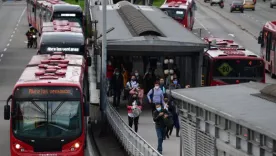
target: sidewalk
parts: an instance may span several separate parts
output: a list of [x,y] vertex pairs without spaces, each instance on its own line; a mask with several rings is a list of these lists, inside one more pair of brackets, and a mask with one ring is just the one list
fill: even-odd
[[[155,129],[155,125],[153,122],[151,111],[150,107],[144,103],[142,113],[139,119],[138,132],[139,135],[144,139],[151,145],[156,149],[157,149],[157,137]],[[163,145],[163,155],[166,156],[176,156],[180,155],[180,138],[178,137],[176,137],[176,130],[174,129],[169,139],[164,140]],[[126,101],[122,100],[121,99],[121,104],[119,110],[118,108],[118,112],[126,123],[128,123],[128,119],[126,105]],[[110,97],[110,101],[112,101],[111,99]]]

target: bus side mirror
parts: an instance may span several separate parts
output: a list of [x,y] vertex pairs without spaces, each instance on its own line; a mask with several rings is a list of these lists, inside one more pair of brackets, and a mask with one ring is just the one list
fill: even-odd
[[84,102],[84,116],[89,116],[89,102],[88,104],[86,96],[87,95],[83,94]]
[[12,98],[12,96],[11,94],[7,100],[7,102],[5,106],[4,107],[4,119],[6,120],[10,120],[10,113],[11,115],[10,107],[9,103]]
[[88,56],[87,59],[87,65],[90,66],[92,65],[92,60],[91,56]]

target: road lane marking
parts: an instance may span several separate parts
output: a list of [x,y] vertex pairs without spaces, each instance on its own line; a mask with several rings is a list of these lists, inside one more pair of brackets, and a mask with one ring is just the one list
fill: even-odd
[[11,42],[13,40],[11,39],[8,41]]
[[228,34],[229,36],[234,37],[236,36],[233,34]]
[[208,30],[195,16],[196,21],[207,31]]
[[15,33],[15,31],[12,32]]
[[11,37],[12,39],[14,35],[11,35]]
[[3,54],[1,54],[1,57],[3,57]]
[[10,45],[8,42],[7,47]]
[[[18,19],[18,24],[19,24],[25,12],[27,7],[25,7],[24,10],[23,10],[21,15],[20,16],[19,21]],[[17,26],[18,26],[18,25],[17,24]]]
[[2,51],[6,51],[8,49],[6,48]]

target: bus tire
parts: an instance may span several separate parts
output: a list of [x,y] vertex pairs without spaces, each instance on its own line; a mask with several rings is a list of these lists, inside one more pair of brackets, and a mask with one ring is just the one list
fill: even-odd
[[272,71],[272,66],[270,66],[270,76],[272,79],[275,78],[275,75]]

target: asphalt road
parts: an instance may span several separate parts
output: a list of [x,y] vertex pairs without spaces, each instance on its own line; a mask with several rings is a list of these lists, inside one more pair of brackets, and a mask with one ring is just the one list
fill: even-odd
[[[253,36],[258,36],[260,30],[261,30],[264,23],[269,20],[273,20],[272,14],[274,13],[274,21],[276,18],[276,8],[274,9],[269,8],[269,2],[263,3],[265,2],[257,2],[256,9],[255,11],[245,10],[244,13],[230,13],[230,7],[229,5],[231,0],[227,0],[225,3],[225,7],[222,9],[218,6],[213,6],[211,7],[209,3],[204,3],[203,0],[196,0],[197,4],[196,17],[196,21],[193,32],[197,35],[200,35],[200,28],[201,30],[201,37],[209,37],[207,36],[215,37],[219,37],[223,38],[232,39],[247,49],[259,55],[260,53],[260,46],[257,42],[256,38]],[[269,74],[266,74],[266,83],[276,83],[276,79],[271,79]],[[259,20],[256,21],[257,17]],[[261,24],[261,20],[263,20]]]
[[14,85],[18,79],[22,72],[25,66],[28,62],[33,54],[35,54],[35,49],[27,49],[24,41],[26,41],[25,35],[24,35],[28,28],[26,17],[24,14],[26,5],[23,1],[16,2],[10,1],[12,2],[4,2],[0,8],[0,70],[0,123],[0,147],[1,155],[10,156],[9,149],[9,121],[5,121],[3,118],[3,107],[6,102],[6,100],[11,93]]

